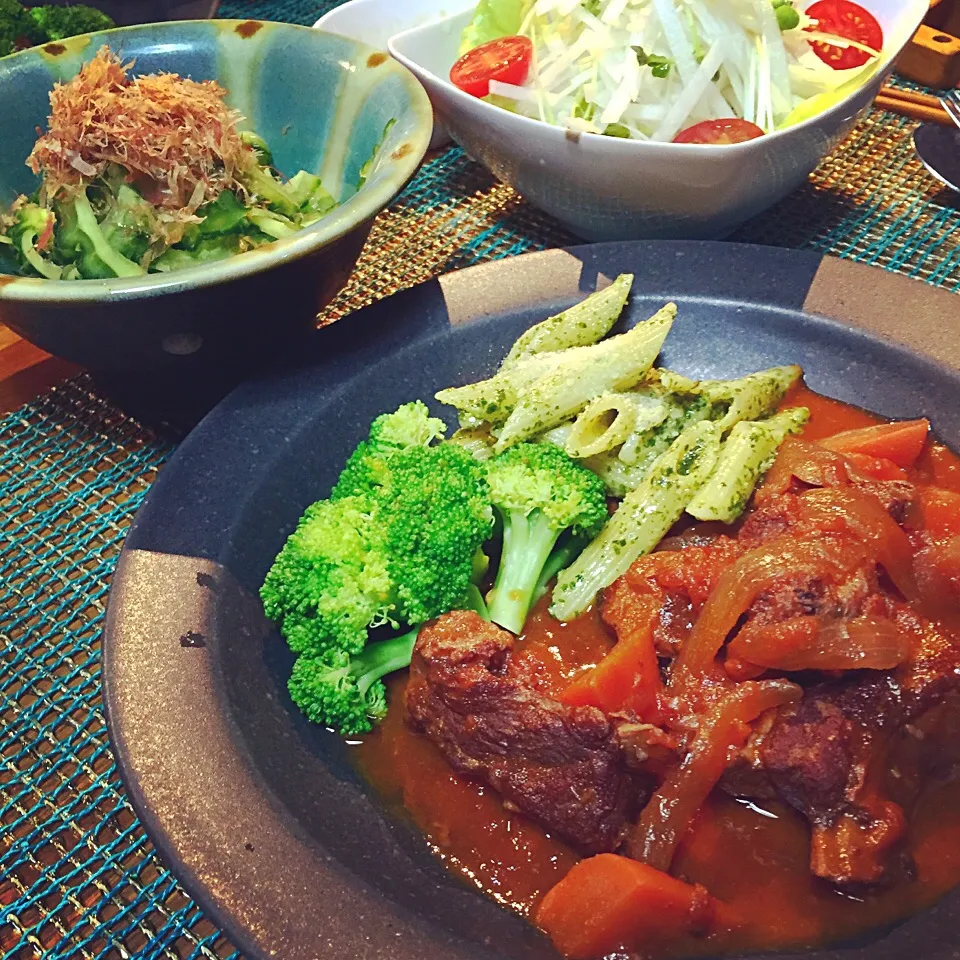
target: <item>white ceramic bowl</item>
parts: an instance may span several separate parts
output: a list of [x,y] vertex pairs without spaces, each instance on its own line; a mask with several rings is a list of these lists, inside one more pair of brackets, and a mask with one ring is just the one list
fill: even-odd
[[723,147],[635,141],[587,134],[577,137],[560,128],[508,112],[457,90],[446,78],[456,57],[459,37],[470,12],[405,31],[389,39],[388,50],[415,74],[428,91],[437,120],[466,151],[533,204],[556,217],[574,233],[591,241],[654,238],[716,239],[724,236],[798,187],[835,144],[851,129],[859,113],[871,102],[928,9],[928,0],[862,0],[883,26],[885,41],[883,60],[869,81],[830,109],[796,125],[744,143]]
[[[437,21],[459,11],[475,8],[474,0],[349,0],[326,13],[313,24],[314,28],[360,42],[378,49],[387,49],[390,38],[401,32]],[[450,137],[442,125],[435,121],[429,149],[436,149],[450,142]]]
[[389,40],[397,34],[422,26],[475,7],[475,0],[349,0],[329,11],[313,24],[314,28],[356,40],[376,48],[386,50]]

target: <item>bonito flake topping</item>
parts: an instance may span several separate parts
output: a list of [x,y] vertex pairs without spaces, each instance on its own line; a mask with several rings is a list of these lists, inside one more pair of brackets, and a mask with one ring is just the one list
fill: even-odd
[[49,199],[102,175],[110,163],[124,167],[144,197],[160,209],[161,218],[191,219],[198,207],[217,198],[225,188],[245,192],[234,174],[251,161],[252,152],[238,134],[242,115],[225,104],[226,90],[214,81],[198,82],[169,73],[130,78],[132,62],[125,64],[105,46],[69,82],[56,84],[50,95],[51,113],[47,132],[40,136],[26,164],[41,177]]

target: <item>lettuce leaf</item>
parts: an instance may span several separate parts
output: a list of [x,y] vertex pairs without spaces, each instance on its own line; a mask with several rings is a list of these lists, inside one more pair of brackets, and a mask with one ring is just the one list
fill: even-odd
[[462,33],[459,53],[463,54],[480,45],[500,37],[517,34],[524,18],[533,4],[533,0],[479,0],[474,16]]

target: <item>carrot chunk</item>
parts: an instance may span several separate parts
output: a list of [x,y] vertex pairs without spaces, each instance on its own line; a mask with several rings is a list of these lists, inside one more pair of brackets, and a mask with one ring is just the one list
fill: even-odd
[[624,948],[628,950],[649,941],[705,932],[711,923],[714,901],[703,887],[690,885],[648,865],[614,854],[601,854],[578,862],[563,879],[546,894],[536,914],[536,923],[549,936],[560,953],[574,960],[593,960]]
[[906,468],[912,466],[920,455],[928,435],[930,424],[924,417],[916,420],[877,424],[873,426],[845,431],[821,440],[820,444],[830,450],[844,454],[859,454],[888,459],[898,466]]
[[651,600],[634,620],[629,631],[621,630],[618,642],[595,667],[587,671],[566,687],[559,697],[560,701],[573,706],[595,706],[607,713],[632,710],[641,718],[652,719],[657,707],[657,699],[662,687],[654,643],[653,630],[658,614],[657,606]]
[[899,466],[891,460],[884,457],[879,457],[861,453],[848,452],[844,455],[857,469],[859,473],[876,480],[907,480],[908,476],[903,467]]

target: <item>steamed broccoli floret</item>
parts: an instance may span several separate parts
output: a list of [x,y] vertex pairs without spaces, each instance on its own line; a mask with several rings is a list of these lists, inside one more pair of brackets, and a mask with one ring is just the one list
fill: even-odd
[[461,605],[466,590],[483,564],[477,553],[492,531],[493,515],[482,465],[461,447],[442,445],[434,447],[412,447],[399,450],[387,461],[387,477],[378,494],[384,505],[380,512],[385,518],[384,528],[391,572],[395,583],[402,619],[409,623],[419,623]]
[[381,415],[374,420],[369,430],[369,442],[377,446],[401,448],[405,447],[426,446],[445,436],[446,426],[440,418],[430,417],[428,407],[421,401],[417,400],[403,405],[393,412]]
[[[573,536],[593,537],[607,518],[604,486],[598,476],[572,459],[557,447],[545,444],[521,443],[486,462],[491,498],[503,524],[503,548],[495,584],[488,599],[491,620],[517,634],[521,632],[541,581],[561,534],[570,529]],[[549,570],[555,573],[555,563],[549,563]]]
[[[462,448],[426,445],[439,431],[424,409],[412,404],[376,421],[362,447],[368,459],[353,462],[354,482],[349,493],[311,505],[279,555],[260,590],[267,614],[281,624],[281,631],[296,652],[319,654],[330,649],[355,654],[365,645],[368,628],[387,623],[418,624],[461,604],[476,573],[477,552],[489,535],[493,519],[483,467]],[[415,446],[400,446],[397,441],[410,441]]]
[[0,0],[0,57],[5,56],[22,47],[32,46],[43,42],[48,38],[28,12],[17,0]]
[[[381,719],[387,711],[386,693],[382,677],[409,666],[419,630],[418,626],[401,636],[368,644],[361,653],[353,657],[341,651],[331,651],[319,656],[300,656],[294,665],[288,685],[291,698],[308,718],[314,722],[333,728],[345,736],[370,732],[373,724]],[[478,590],[473,586],[464,605],[486,617],[486,610]]]
[[363,498],[345,498],[338,501],[321,501],[308,508],[273,564],[260,591],[267,616],[279,622],[285,639],[295,652],[316,654],[329,650],[357,653],[366,645],[368,628],[387,622],[395,606],[395,593],[388,567],[382,523],[374,515],[375,505]]
[[403,405],[394,412],[381,415],[374,420],[369,431],[368,439],[360,443],[348,460],[331,495],[332,499],[359,494],[368,494],[387,481],[386,460],[399,449],[410,447],[426,447],[435,440],[443,438],[446,429],[442,420],[430,416],[427,407],[420,400]]
[[266,614],[278,623],[291,648],[301,655],[290,681],[291,696],[310,718],[350,733],[369,728],[368,716],[378,717],[386,708],[380,676],[408,665],[415,632],[394,640],[368,644],[369,629],[385,624],[414,626],[457,607],[482,605],[474,583],[487,569],[481,549],[494,524],[484,466],[460,446],[431,445],[443,432],[443,422],[433,419],[419,401],[377,419],[349,462],[331,498],[311,505],[279,554],[260,589]]
[[100,10],[85,5],[67,6],[51,6],[33,7],[29,12],[30,17],[42,33],[44,40],[56,41],[83,34],[106,30],[115,26],[114,21]]
[[443,420],[431,417],[426,406],[418,400],[377,418],[370,427],[368,439],[359,445],[349,459],[331,495],[334,500],[346,496],[367,496],[382,502],[389,520],[384,527],[400,604],[407,622],[420,622],[454,607],[462,598],[466,586],[477,574],[476,564],[486,568],[477,552],[492,528],[492,513],[483,467],[463,447],[448,445],[430,446],[446,432]]
[[16,0],[0,0],[0,56],[5,56],[18,49],[52,41],[61,40],[81,34],[112,28],[116,25],[105,13],[88,6],[43,6],[26,9]]
[[387,708],[385,689],[381,679],[390,669],[379,672],[378,654],[386,653],[388,659],[393,660],[393,649],[397,650],[398,670],[409,664],[409,657],[404,661],[403,657],[409,647],[411,654],[416,635],[415,631],[396,639],[370,644],[362,655],[353,658],[341,651],[330,651],[320,656],[299,656],[295,662],[288,683],[288,689],[292,700],[311,721],[334,729],[345,737],[367,732],[385,715]]

